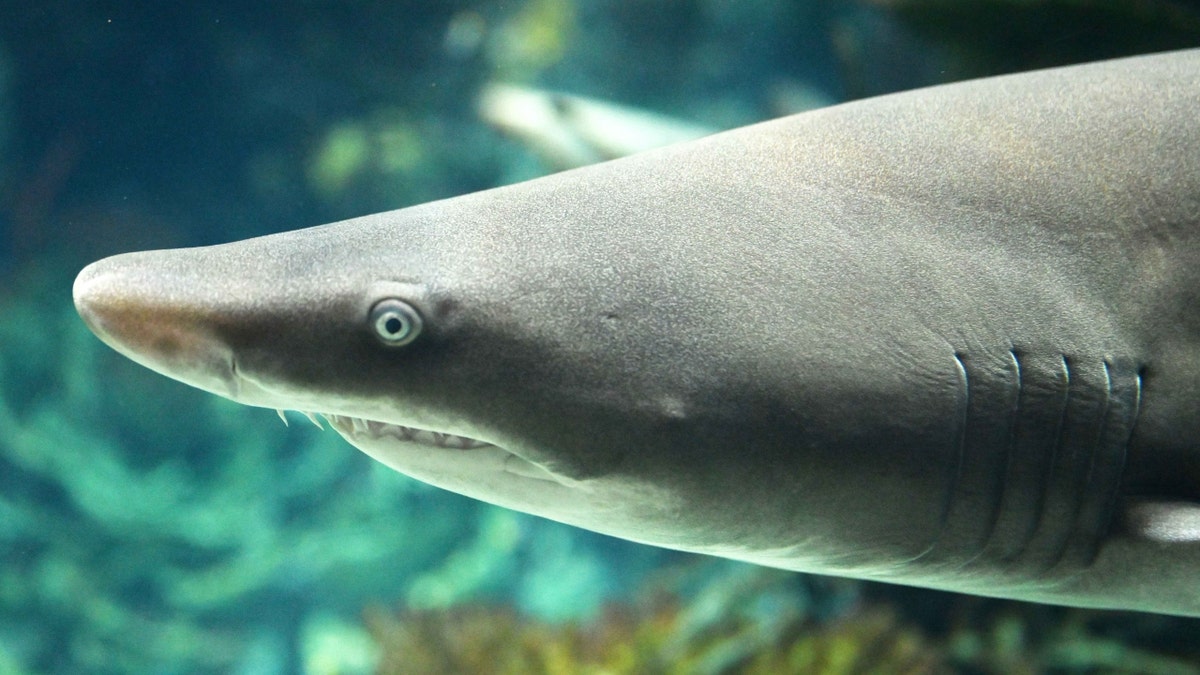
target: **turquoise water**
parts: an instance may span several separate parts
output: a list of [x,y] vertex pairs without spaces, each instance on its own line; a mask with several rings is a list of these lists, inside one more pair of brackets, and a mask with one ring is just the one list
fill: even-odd
[[1200,623],[1193,620],[1068,610],[790,574],[639,546],[492,507],[411,481],[375,464],[333,435],[296,416],[286,428],[271,411],[239,407],[145,371],[102,346],[79,321],[69,301],[72,276],[84,263],[121,251],[214,243],[307,226],[467,192],[546,173],[556,162],[481,120],[476,100],[486,84],[500,82],[554,89],[644,108],[718,130],[818,105],[974,75],[1200,44],[1200,11],[1192,2],[978,3],[970,10],[932,2],[617,1],[411,2],[389,3],[207,3],[202,7],[134,9],[80,2],[6,3],[0,15],[0,472],[0,673],[227,673],[490,672],[512,659],[511,672],[577,672],[583,663],[604,663],[611,672],[856,672],[874,667],[877,672],[1192,672],[1200,669]]

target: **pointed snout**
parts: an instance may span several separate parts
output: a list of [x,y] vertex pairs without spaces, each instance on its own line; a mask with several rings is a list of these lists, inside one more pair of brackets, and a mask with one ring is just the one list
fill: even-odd
[[120,325],[115,319],[121,312],[121,307],[125,304],[122,300],[123,293],[120,275],[115,273],[110,258],[89,264],[77,276],[73,285],[73,299],[77,311],[89,329],[106,343],[116,348],[119,344],[113,340],[107,326],[114,324]]
[[222,396],[236,397],[237,381],[230,348],[213,332],[213,313],[194,289],[181,288],[185,284],[173,271],[166,250],[113,256],[88,265],[78,275],[73,286],[74,305],[85,324],[104,342],[125,356],[159,373]]

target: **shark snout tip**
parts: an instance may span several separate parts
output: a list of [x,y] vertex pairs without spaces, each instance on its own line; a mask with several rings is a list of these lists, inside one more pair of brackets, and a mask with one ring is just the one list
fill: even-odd
[[87,265],[76,276],[72,289],[73,302],[77,312],[91,330],[100,335],[101,316],[106,298],[112,298],[113,277],[105,259]]
[[140,275],[121,260],[122,256],[113,256],[89,264],[78,273],[72,287],[73,302],[78,314],[89,329],[105,343],[123,353],[143,342],[150,335],[156,307],[156,294]]
[[188,384],[222,396],[236,399],[239,388],[231,350],[211,328],[209,311],[193,298],[181,298],[172,292],[167,278],[157,274],[156,260],[147,255],[125,254],[90,263],[79,272],[73,285],[72,294],[77,312],[89,329],[104,343],[138,363],[158,372]]

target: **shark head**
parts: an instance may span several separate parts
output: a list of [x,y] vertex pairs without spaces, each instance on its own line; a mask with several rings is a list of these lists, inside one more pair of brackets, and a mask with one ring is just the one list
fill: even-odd
[[689,308],[690,319],[661,306],[671,298],[639,286],[650,279],[622,275],[621,264],[586,246],[548,247],[537,229],[512,226],[522,216],[497,213],[495,197],[484,194],[303,230],[210,247],[127,253],[95,262],[82,271],[74,284],[74,304],[89,327],[109,346],[154,371],[239,403],[321,417],[351,444],[390,467],[425,482],[486,501],[627,538],[678,547],[691,547],[677,528],[681,497],[671,483],[694,481],[645,450],[656,439],[675,447],[692,447],[679,437],[695,403],[687,392],[704,389],[700,379],[718,376],[648,358],[671,338],[654,334],[661,321],[696,322],[696,339],[710,319]]

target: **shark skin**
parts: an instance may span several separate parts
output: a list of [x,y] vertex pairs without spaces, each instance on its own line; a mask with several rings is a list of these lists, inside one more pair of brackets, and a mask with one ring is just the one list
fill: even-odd
[[1200,49],[945,85],[834,106],[507,187],[332,224],[210,247],[128,253],[92,263],[74,282],[80,316],[103,341],[147,368],[243,404],[323,415],[348,442],[399,472],[465,495],[626,539],[784,568],[1049,603],[1200,616]]

